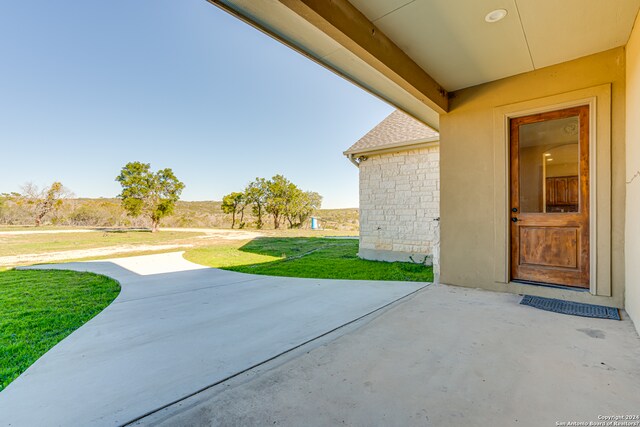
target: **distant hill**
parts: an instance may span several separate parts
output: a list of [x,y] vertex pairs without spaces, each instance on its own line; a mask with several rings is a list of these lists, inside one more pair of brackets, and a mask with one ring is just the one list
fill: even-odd
[[[67,199],[60,210],[53,216],[45,218],[45,222],[57,225],[109,227],[126,226],[145,227],[149,225],[144,218],[129,218],[121,207],[119,198],[80,198],[78,199]],[[231,216],[221,212],[221,201],[178,201],[174,214],[162,220],[162,227],[196,227],[231,228]],[[345,209],[320,209],[317,214],[321,227],[326,229],[358,231],[359,227],[359,213],[357,208],[347,208]],[[0,224],[31,225],[31,220],[26,212],[18,206],[4,206],[0,213]],[[244,220],[248,228],[254,228],[254,219],[248,207]],[[265,228],[272,227],[271,221],[265,220]]]

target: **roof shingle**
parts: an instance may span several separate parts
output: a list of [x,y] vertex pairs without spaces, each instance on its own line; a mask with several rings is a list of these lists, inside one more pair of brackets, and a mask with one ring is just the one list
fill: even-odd
[[405,142],[413,142],[432,138],[436,138],[440,135],[436,131],[399,110],[396,110],[388,116],[348,149],[344,154],[352,154],[364,152],[370,150],[383,148],[387,146],[393,146]]

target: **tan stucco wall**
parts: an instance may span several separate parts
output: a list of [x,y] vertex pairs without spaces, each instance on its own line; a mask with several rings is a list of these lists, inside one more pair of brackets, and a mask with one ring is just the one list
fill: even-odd
[[[519,293],[525,293],[622,307],[624,298],[624,239],[625,149],[625,52],[622,47],[609,51],[512,77],[462,90],[453,93],[450,113],[441,116],[440,136],[441,140],[441,277],[442,283]],[[496,150],[506,148],[496,146],[495,113],[499,107],[558,95],[611,83],[611,163],[597,173],[611,173],[611,228],[602,232],[607,235],[611,248],[611,296],[594,296],[586,292],[577,292],[530,285],[522,285],[496,280],[496,264],[505,267],[500,254],[505,251],[506,241],[496,243],[503,227],[498,218],[505,217],[505,208],[496,209],[496,199],[505,195],[509,188],[496,188],[496,175],[506,175],[506,166],[496,162]],[[608,211],[609,199],[598,208]],[[599,260],[608,270],[608,260]],[[600,187],[599,194],[609,193]]]
[[436,145],[428,147],[399,152],[368,156],[367,160],[360,163],[360,253],[361,258],[388,261],[406,261],[423,262],[426,256],[432,255],[432,247],[438,223],[434,220],[439,216],[439,147]]
[[626,48],[626,74],[627,82],[626,105],[626,181],[633,181],[626,185],[626,226],[625,235],[626,279],[626,309],[640,332],[640,176],[636,176],[640,169],[640,19],[639,15]]

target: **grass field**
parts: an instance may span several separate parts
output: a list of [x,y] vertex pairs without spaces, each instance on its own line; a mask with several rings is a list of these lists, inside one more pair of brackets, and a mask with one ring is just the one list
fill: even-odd
[[0,227],[0,270],[16,266],[58,262],[67,262],[94,259],[102,259],[167,252],[202,246],[227,246],[235,248],[258,236],[285,237],[335,236],[354,235],[352,230],[324,230],[320,231],[304,229],[259,230],[199,229],[163,229],[158,233],[137,229],[103,229],[60,227],[26,227],[14,228]]
[[[354,231],[342,230],[262,230],[258,233],[232,230],[192,231],[164,230],[158,233],[141,230],[113,230],[77,232],[66,232],[56,233],[0,234],[0,268],[9,266],[48,262],[74,261],[88,259],[99,259],[173,251],[182,249],[187,250],[185,258],[199,264],[241,272],[267,275],[316,278],[415,281],[432,281],[432,269],[421,264],[407,263],[387,263],[362,260],[357,257],[358,243],[356,239],[332,239],[328,237],[352,235]],[[244,239],[236,241],[234,236]]]
[[203,247],[189,250],[184,254],[187,260],[204,265],[238,272],[278,276],[337,279],[367,280],[423,281],[428,282],[433,280],[432,268],[421,264],[405,263],[390,263],[362,260],[357,257],[358,241],[354,239],[338,239],[291,237],[287,238],[275,237],[255,239],[237,248],[225,246]]
[[[239,272],[266,275],[312,278],[409,281],[433,281],[432,267],[409,263],[388,263],[362,260],[357,257],[358,240],[329,238],[311,230],[264,231],[264,236],[250,240],[198,239],[203,233],[179,231],[163,231],[159,233],[132,231],[111,233],[99,232],[11,235],[0,236],[0,255],[95,248],[131,244],[155,244],[192,241],[196,246],[187,250],[184,258],[200,264]],[[0,391],[54,345],[97,314],[119,294],[119,285],[114,280],[94,274],[51,270],[3,270],[0,265]],[[345,232],[334,231],[326,234],[341,235]]]
[[34,254],[58,251],[87,249],[123,245],[177,243],[203,235],[203,233],[170,231],[165,231],[157,233],[152,233],[146,230],[140,231],[108,230],[110,231],[96,231],[80,233],[30,234],[0,235],[0,256],[6,256],[35,253]]
[[63,230],[67,230],[84,229],[88,227],[70,226],[62,226],[46,225],[38,227],[34,227],[33,225],[10,225],[0,224],[0,232],[11,231],[42,231]]
[[120,287],[116,281],[99,275],[66,271],[0,271],[0,391],[53,346],[96,315],[115,299],[119,292]]

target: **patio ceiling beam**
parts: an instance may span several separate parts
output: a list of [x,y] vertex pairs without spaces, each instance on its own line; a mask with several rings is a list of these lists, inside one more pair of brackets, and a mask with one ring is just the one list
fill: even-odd
[[330,37],[342,46],[402,88],[428,107],[441,114],[448,112],[448,94],[441,85],[419,66],[399,47],[370,21],[359,10],[346,0],[277,0],[282,4],[315,27]]

